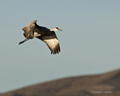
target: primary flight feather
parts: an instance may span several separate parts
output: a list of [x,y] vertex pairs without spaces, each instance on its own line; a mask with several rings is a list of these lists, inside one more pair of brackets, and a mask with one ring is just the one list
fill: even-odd
[[37,38],[41,40],[46,43],[48,47],[51,51],[51,54],[55,54],[60,52],[60,47],[58,39],[54,31],[63,31],[57,27],[53,28],[54,29],[49,29],[45,27],[41,26],[40,26],[36,24],[37,20],[36,20],[32,22],[23,28],[21,29],[24,31],[24,35],[26,39],[20,42],[19,44],[21,44],[30,39]]

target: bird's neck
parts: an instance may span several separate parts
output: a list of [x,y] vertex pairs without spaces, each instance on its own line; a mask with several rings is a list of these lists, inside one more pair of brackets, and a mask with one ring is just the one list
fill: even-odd
[[59,31],[55,28],[51,29],[49,30],[51,31]]

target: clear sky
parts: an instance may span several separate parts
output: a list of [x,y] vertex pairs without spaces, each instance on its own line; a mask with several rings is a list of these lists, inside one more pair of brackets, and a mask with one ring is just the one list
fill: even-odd
[[[0,92],[4,92],[30,85],[55,79],[64,77],[85,75],[86,74],[95,74],[102,73],[120,68],[120,0],[0,0]],[[25,43],[21,45],[18,45],[19,42],[24,39],[23,34],[22,28],[33,20],[37,20],[37,24],[51,28],[58,27],[62,29],[62,32],[56,32],[60,42],[61,48],[61,53],[58,55],[51,55],[49,50],[46,45],[46,44],[36,38]]]

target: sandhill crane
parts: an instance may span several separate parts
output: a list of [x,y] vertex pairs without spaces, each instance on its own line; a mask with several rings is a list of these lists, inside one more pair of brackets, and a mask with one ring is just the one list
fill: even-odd
[[23,35],[24,35],[26,39],[20,42],[19,44],[21,44],[30,39],[37,38],[41,40],[46,43],[50,50],[51,50],[51,54],[55,54],[60,52],[60,47],[59,42],[56,35],[54,31],[63,31],[57,27],[53,28],[54,29],[49,29],[45,27],[41,26],[40,26],[36,24],[37,20],[36,20],[32,22],[23,28],[21,29],[24,31]]

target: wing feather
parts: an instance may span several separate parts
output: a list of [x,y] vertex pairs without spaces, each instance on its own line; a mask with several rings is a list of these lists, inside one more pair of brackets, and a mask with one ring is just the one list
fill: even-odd
[[55,34],[53,34],[49,36],[42,36],[40,39],[46,43],[48,47],[51,51],[51,54],[56,54],[60,52],[60,47],[59,42]]
[[34,21],[27,25],[23,28],[21,29],[24,31],[24,35],[25,37],[30,39],[34,38],[34,33],[35,25],[37,21],[36,19],[35,21]]

